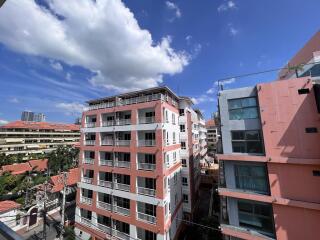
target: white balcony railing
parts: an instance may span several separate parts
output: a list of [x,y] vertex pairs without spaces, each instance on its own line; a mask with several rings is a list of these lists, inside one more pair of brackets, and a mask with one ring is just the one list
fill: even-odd
[[148,147],[155,146],[155,139],[151,139],[153,140],[139,140],[138,142],[138,146],[144,146]]
[[91,219],[86,219],[88,218],[81,217],[80,219],[81,223],[85,224],[86,225],[91,226],[92,224]]
[[120,126],[123,125],[130,125],[131,123],[131,119],[117,119],[116,121],[116,125]]
[[102,138],[101,145],[112,146],[114,145],[114,140],[110,139],[103,139]]
[[142,162],[138,162],[138,169],[141,170],[152,171],[156,169],[156,164],[146,163]]
[[105,187],[108,188],[112,188],[112,182],[101,180],[98,181],[99,186]]
[[122,232],[115,229],[112,229],[112,235],[116,237],[117,239],[124,240],[128,240],[132,239],[129,237],[131,236],[127,234]]
[[88,205],[92,205],[92,198],[90,198],[82,196],[81,199],[81,203],[88,204]]
[[140,220],[148,222],[154,224],[156,223],[156,217],[154,216],[139,212],[137,212],[137,218]]
[[105,225],[98,223],[97,224],[97,228],[103,232],[109,234],[111,233],[111,228]]
[[140,187],[138,186],[138,194],[153,196],[155,196],[156,191],[157,190],[148,188]]
[[88,146],[94,146],[95,144],[95,140],[85,140],[85,145]]
[[84,158],[83,161],[84,164],[94,164],[94,159],[92,158]]
[[92,184],[93,180],[92,178],[84,177],[83,176],[81,181],[88,184]]
[[148,124],[156,122],[155,121],[155,117],[154,116],[152,117],[139,117],[139,124]]
[[112,207],[112,205],[108,203],[100,201],[97,202],[97,207],[110,211],[111,211]]
[[125,184],[114,182],[114,188],[117,189],[125,191],[130,191],[130,185],[126,184]]
[[131,140],[116,140],[116,146],[130,146]]
[[114,166],[122,168],[130,168],[130,162],[128,161],[115,161],[114,164]]
[[103,166],[113,166],[113,161],[111,160],[100,160],[100,165]]
[[130,209],[125,208],[115,205],[113,207],[113,211],[122,215],[124,215],[129,216],[130,214]]
[[102,122],[102,126],[105,127],[114,126],[115,124],[116,123],[112,120],[108,120],[110,121],[104,121]]
[[95,122],[89,122],[85,124],[85,127],[88,128],[93,128],[97,125],[96,124]]

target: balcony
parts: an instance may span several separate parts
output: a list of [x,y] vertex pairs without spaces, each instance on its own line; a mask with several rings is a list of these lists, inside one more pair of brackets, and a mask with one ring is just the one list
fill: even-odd
[[156,217],[151,215],[146,214],[141,212],[137,212],[137,216],[138,220],[141,220],[152,224],[156,224]]
[[119,190],[128,191],[129,193],[130,189],[130,185],[116,182],[114,182],[114,188]]
[[128,161],[115,161],[114,164],[115,167],[126,168],[130,168],[130,162]]
[[139,140],[138,142],[138,146],[141,147],[151,147],[156,145],[156,143],[155,139],[151,139],[149,140],[145,139],[143,140]]
[[112,167],[113,165],[113,161],[111,160],[100,160],[100,166],[108,166]]
[[116,125],[115,124],[114,120],[109,120],[105,121],[102,121],[102,126],[104,127],[108,127]]
[[98,181],[98,185],[104,187],[108,188],[112,188],[112,182],[108,181],[100,180]]
[[100,230],[105,233],[110,234],[111,232],[111,228],[110,227],[103,224],[97,223],[97,227],[99,231]]
[[116,140],[115,145],[116,146],[130,146],[131,140]]
[[155,189],[140,187],[138,187],[137,190],[138,190],[138,194],[146,195],[151,196],[155,196],[156,192],[156,191]]
[[109,203],[104,202],[100,201],[97,202],[97,207],[105,210],[110,211],[112,210],[112,205]]
[[155,123],[155,117],[153,116],[151,117],[139,117],[139,124],[148,124]]
[[130,209],[125,208],[115,205],[113,207],[113,212],[114,212],[118,213],[122,215],[129,216],[130,214]]
[[94,146],[95,144],[95,140],[85,140],[85,145],[88,146]]
[[101,145],[108,146],[113,146],[114,144],[114,140],[112,139],[102,139],[101,144]]
[[88,205],[92,205],[92,198],[90,198],[82,196],[80,200],[82,204],[83,203]]
[[127,234],[119,231],[115,229],[112,230],[112,235],[114,236],[118,239],[125,240],[129,240],[131,239],[130,235]]
[[96,122],[87,122],[85,125],[86,128],[94,128],[96,126]]
[[92,224],[91,219],[86,219],[88,218],[81,217],[80,220],[80,222],[86,225],[91,226]]
[[143,162],[138,162],[138,168],[139,170],[154,171],[156,168],[156,164],[147,163]]
[[89,184],[92,184],[93,180],[93,178],[86,177],[82,177],[81,182]]
[[84,164],[94,164],[94,159],[92,158],[84,158],[83,161]]
[[116,118],[115,125],[119,126],[126,125],[130,125],[131,123],[131,119],[117,119]]

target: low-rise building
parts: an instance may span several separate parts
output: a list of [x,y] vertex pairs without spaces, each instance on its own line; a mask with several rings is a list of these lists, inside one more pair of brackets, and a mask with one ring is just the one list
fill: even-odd
[[42,122],[37,122],[15,121],[16,122],[11,122],[3,126],[0,126],[0,153],[3,153],[7,155],[12,154],[24,154],[26,155],[34,153],[47,153],[55,149],[59,146],[73,145],[79,142],[80,134],[80,129],[79,125],[71,124],[65,124]]
[[13,201],[7,200],[5,201],[0,201],[0,221],[2,222],[9,227],[14,230],[18,230],[21,223],[20,215],[19,214],[21,205]]

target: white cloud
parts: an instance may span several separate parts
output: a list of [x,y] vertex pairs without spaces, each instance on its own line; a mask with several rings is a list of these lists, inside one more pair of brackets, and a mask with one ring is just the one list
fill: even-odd
[[54,69],[58,71],[62,71],[63,70],[63,66],[58,62],[51,60],[50,62],[50,66]]
[[214,102],[215,100],[214,98],[205,94],[203,94],[197,97],[192,97],[191,99],[194,103],[196,105],[207,102]]
[[65,79],[66,77],[66,80],[70,81],[71,79],[71,73],[67,73]]
[[0,119],[0,126],[3,125],[7,124],[8,122],[9,124],[9,121],[2,119]]
[[230,0],[230,1],[225,2],[218,6],[220,7],[217,8],[218,12],[222,12],[234,9],[236,8],[236,5],[234,1]]
[[66,116],[67,115],[70,115],[82,113],[85,109],[85,105],[78,103],[74,102],[70,103],[66,103],[62,102],[63,103],[57,103],[55,106],[60,109],[65,111]]
[[192,36],[191,35],[187,35],[185,38],[186,41],[188,45],[191,44],[192,38]]
[[171,47],[171,37],[165,37],[159,42],[154,42],[149,31],[140,28],[132,12],[119,0],[107,0],[85,1],[70,0],[66,1],[56,0],[49,0],[50,10],[38,5],[34,1],[26,0],[10,0],[2,7],[0,17],[0,42],[15,51],[26,54],[45,57],[71,65],[81,66],[96,74],[89,80],[94,86],[121,91],[126,91],[157,86],[162,80],[164,74],[172,75],[182,72],[184,68],[190,61],[189,55],[183,51],[179,53]]
[[228,26],[228,30],[230,35],[232,36],[236,36],[239,32],[239,30],[234,27],[232,23],[229,23]]
[[220,82],[220,85],[226,85],[234,83],[236,80],[237,79],[233,77],[233,78],[228,79],[224,80],[217,82],[219,81],[215,81],[215,85],[218,85]]
[[175,12],[175,16],[176,18],[180,18],[182,15],[181,11],[178,6],[174,3],[169,1],[166,1],[166,5],[168,9],[176,11]]
[[20,102],[18,98],[14,97],[13,97],[8,100],[8,101],[12,103],[19,103]]
[[215,89],[214,87],[211,88],[206,91],[207,94],[213,94]]

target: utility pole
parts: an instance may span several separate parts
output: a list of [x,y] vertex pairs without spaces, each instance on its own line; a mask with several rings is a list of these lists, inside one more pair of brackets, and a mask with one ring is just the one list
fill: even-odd
[[67,172],[63,172],[62,174],[63,188],[63,193],[62,204],[61,208],[62,206],[61,217],[61,225],[60,238],[58,239],[63,240],[64,227],[64,223],[65,219],[64,221],[65,209],[65,200],[66,194],[67,178]]
[[44,199],[43,214],[43,240],[46,240],[46,217],[47,211],[46,207],[47,193],[46,194],[47,190],[47,181],[45,181],[44,186]]

